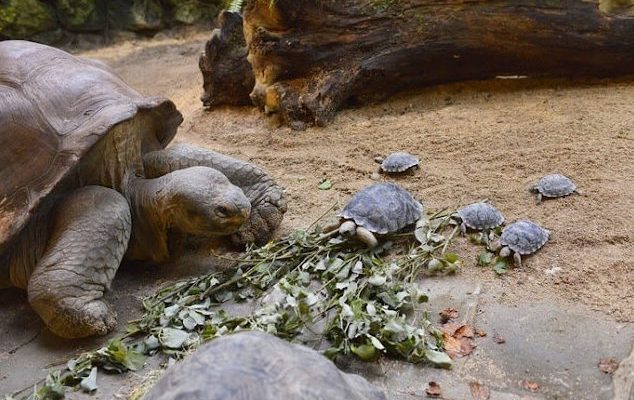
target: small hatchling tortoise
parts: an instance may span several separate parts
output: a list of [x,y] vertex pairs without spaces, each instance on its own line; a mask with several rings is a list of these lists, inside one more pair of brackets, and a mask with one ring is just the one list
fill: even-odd
[[98,62],[76,57],[57,49],[24,41],[2,41],[0,45],[0,212],[0,288],[14,286],[27,290],[29,302],[53,333],[63,337],[72,338],[108,333],[115,325],[117,315],[103,299],[124,256],[155,263],[166,261],[174,255],[170,245],[173,235],[227,239],[238,243],[267,241],[281,220],[286,208],[281,188],[258,167],[217,153],[185,145],[164,149],[173,138],[183,117],[168,99],[143,97],[128,86],[106,66]]
[[199,400],[386,400],[384,393],[358,375],[341,372],[330,360],[313,350],[299,345],[291,344],[273,336],[259,332],[242,332],[217,339],[204,345],[184,361],[169,368],[144,398],[146,400],[175,400],[180,399]]
[[501,225],[505,220],[501,212],[496,207],[485,201],[481,201],[466,206],[458,210],[457,214],[461,222],[461,230],[463,234],[467,232],[467,228],[475,230],[487,230],[495,228]]
[[553,198],[567,196],[573,193],[581,194],[576,185],[570,178],[560,174],[550,174],[541,178],[535,186],[531,188],[532,192],[537,194],[537,201],[541,202],[544,197]]
[[543,247],[550,237],[550,232],[537,224],[529,220],[520,220],[506,227],[501,234],[500,243],[501,247],[499,255],[502,257],[509,257],[512,252],[516,266],[521,267],[521,256],[533,254],[542,247]]
[[374,234],[384,234],[396,232],[414,223],[420,219],[423,209],[422,204],[415,200],[409,192],[400,186],[393,183],[376,183],[357,192],[338,215],[339,222],[325,230],[337,229],[343,237],[354,237],[363,242],[370,248],[375,247],[378,243]]
[[418,167],[420,162],[418,158],[411,154],[403,151],[398,151],[400,152],[395,152],[389,155],[384,159],[378,157],[374,160],[380,164],[380,171],[387,173],[401,173]]

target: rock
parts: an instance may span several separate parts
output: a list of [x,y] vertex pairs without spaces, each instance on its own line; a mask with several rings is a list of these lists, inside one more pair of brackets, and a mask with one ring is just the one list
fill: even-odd
[[105,0],[57,0],[57,10],[61,25],[67,30],[74,32],[97,32],[106,29],[107,15],[107,8]]
[[220,8],[217,2],[205,2],[198,0],[169,0],[169,5],[172,7],[171,11],[171,15],[174,21],[184,24],[192,24],[201,20],[211,20],[218,13]]
[[163,14],[163,9],[158,0],[133,0],[132,2],[128,0],[112,0],[108,2],[108,19],[109,29],[117,29],[128,30],[137,32],[142,31],[156,31],[164,27]]
[[24,39],[29,38],[38,33],[56,29],[58,25],[54,9],[41,1],[35,0],[10,0],[0,3],[0,35],[12,39]]

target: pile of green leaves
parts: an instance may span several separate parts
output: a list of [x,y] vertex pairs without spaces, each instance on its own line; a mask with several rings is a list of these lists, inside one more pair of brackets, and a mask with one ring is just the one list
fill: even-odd
[[68,364],[64,371],[49,375],[47,383],[27,399],[57,398],[43,396],[44,392],[58,391],[65,386],[79,386],[86,391],[95,390],[96,366],[116,373],[138,369],[143,362],[143,356],[160,352],[174,358],[179,358],[206,341],[241,330],[259,330],[324,351],[327,356],[353,355],[364,361],[372,361],[384,355],[416,363],[427,362],[439,367],[450,368],[451,360],[443,350],[442,333],[433,327],[419,305],[427,301],[427,296],[421,292],[416,282],[423,274],[454,273],[461,265],[460,257],[446,251],[458,228],[450,212],[440,212],[420,220],[414,232],[395,234],[384,237],[382,244],[373,249],[366,249],[362,244],[340,237],[336,231],[324,232],[318,227],[305,231],[299,231],[259,248],[253,247],[234,260],[238,268],[230,272],[208,274],[169,286],[143,301],[145,312],[142,318],[131,322],[124,338],[111,342],[104,348],[84,354]]

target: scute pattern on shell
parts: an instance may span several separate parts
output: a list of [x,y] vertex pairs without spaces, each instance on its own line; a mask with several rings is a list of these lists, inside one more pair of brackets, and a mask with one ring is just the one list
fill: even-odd
[[529,220],[520,220],[506,227],[503,231],[501,237],[501,244],[508,247],[515,252],[521,255],[525,255],[533,253],[539,249],[549,240],[550,232],[537,224]]
[[203,346],[185,361],[170,368],[143,399],[150,400],[175,400],[179,399],[198,400],[289,400],[300,399],[323,400],[345,399],[356,400],[386,400],[385,395],[378,389],[359,376],[342,372],[329,360],[317,352],[305,347],[288,343],[273,336],[258,332],[243,332],[216,339]]
[[421,216],[424,207],[417,201],[412,196],[407,190],[393,183],[376,183],[365,188],[356,193],[343,209],[339,216],[345,219],[353,220],[357,225],[365,228],[374,233],[383,234],[397,231],[416,222]]
[[420,161],[419,159],[409,153],[400,151],[401,152],[395,152],[389,155],[385,159],[381,164],[381,169],[386,172],[393,173],[403,172],[418,165]]
[[539,180],[535,187],[536,190],[540,192],[543,196],[550,197],[560,197],[569,195],[576,190],[576,184],[569,178],[560,174],[551,174],[545,176]]
[[486,202],[477,202],[466,206],[458,210],[458,214],[464,224],[469,228],[479,230],[495,228],[504,222],[504,218],[500,211],[492,205]]

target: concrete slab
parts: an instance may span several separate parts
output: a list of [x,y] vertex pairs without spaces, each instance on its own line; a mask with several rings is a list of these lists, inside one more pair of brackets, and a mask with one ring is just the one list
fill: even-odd
[[[459,310],[458,322],[468,324],[486,332],[487,336],[475,339],[475,350],[470,356],[456,360],[453,370],[442,370],[390,360],[367,364],[352,360],[343,360],[340,364],[346,370],[360,373],[376,384],[384,388],[390,399],[405,400],[425,398],[427,383],[433,380],[441,385],[444,400],[472,399],[470,384],[476,381],[490,390],[490,400],[550,399],[627,400],[631,386],[623,385],[615,398],[611,375],[604,374],[596,367],[600,358],[613,357],[619,360],[628,358],[634,342],[634,324],[619,323],[600,313],[579,305],[563,305],[551,299],[536,299],[528,296],[524,302],[516,303],[505,301],[504,288],[500,281],[477,281],[467,275],[460,275],[426,279],[419,284],[431,297],[425,309],[429,310],[433,322],[438,322],[438,312],[448,306]],[[79,352],[100,346],[107,338],[68,342],[55,338],[43,328],[37,317],[30,309],[23,293],[13,290],[0,293],[0,314],[6,322],[0,327],[3,340],[0,346],[0,392],[7,393],[30,385],[45,375],[48,364],[64,362]],[[201,262],[179,270],[168,267],[149,270],[128,265],[117,278],[111,300],[120,312],[119,331],[125,328],[125,321],[140,314],[139,298],[153,291],[164,281],[174,280],[179,276],[204,272],[210,263]],[[153,357],[143,371],[121,376],[99,375],[99,390],[91,399],[127,398],[127,394],[164,360]],[[618,371],[625,379],[633,374],[631,362]],[[534,393],[523,385],[524,379],[539,385]],[[493,340],[494,333],[505,338],[505,343],[499,344]],[[83,399],[89,396],[74,392],[68,398]]]

